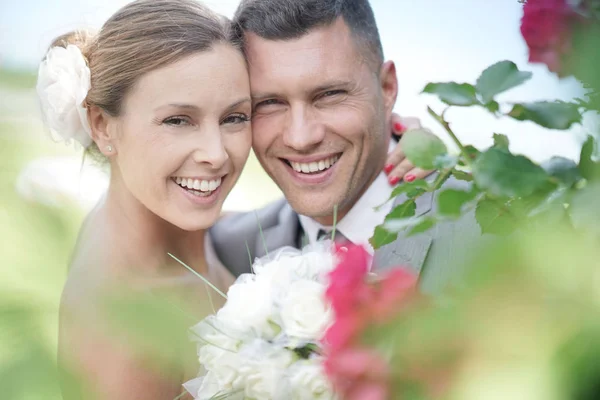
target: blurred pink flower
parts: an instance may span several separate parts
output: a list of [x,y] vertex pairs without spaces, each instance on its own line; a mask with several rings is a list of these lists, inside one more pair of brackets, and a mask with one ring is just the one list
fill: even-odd
[[524,13],[521,23],[521,33],[529,49],[529,61],[533,63],[541,63],[546,64],[549,70],[563,77],[569,73],[564,70],[564,59],[572,50],[572,32],[573,24],[578,22],[581,18],[569,5],[566,0],[528,0],[524,7]]
[[373,304],[370,307],[370,315],[378,322],[384,322],[400,312],[408,301],[417,295],[417,275],[405,268],[396,268],[391,271],[381,279],[375,293]]
[[369,349],[357,348],[349,348],[334,355],[328,358],[325,364],[325,369],[338,395],[345,400],[384,400],[388,398],[390,373],[388,364],[375,352]]
[[337,316],[341,316],[353,313],[357,307],[366,302],[368,302],[371,296],[371,290],[366,281],[366,277],[368,273],[371,261],[371,256],[363,246],[336,246],[336,254],[340,260],[337,266],[329,275],[329,284],[326,294],[326,298],[331,302],[333,309]]

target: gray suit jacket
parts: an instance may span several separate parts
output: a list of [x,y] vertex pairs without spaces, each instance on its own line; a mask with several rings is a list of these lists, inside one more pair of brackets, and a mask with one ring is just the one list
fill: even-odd
[[[439,223],[429,231],[410,237],[400,233],[397,240],[377,250],[374,256],[374,271],[378,272],[399,266],[408,266],[420,275],[420,284],[423,291],[431,293],[438,292],[449,283],[458,283],[468,259],[468,248],[481,238],[480,230],[471,211],[457,220]],[[249,272],[253,260],[281,247],[292,246],[297,248],[301,246],[302,229],[297,215],[285,199],[281,199],[259,210],[253,212],[234,214],[220,220],[210,231],[218,256],[227,268],[236,276]],[[438,192],[425,194],[417,199],[417,216],[435,211]],[[468,183],[451,178],[444,184],[443,188],[468,189]],[[406,199],[406,195],[401,195],[394,201],[395,205],[403,203]]]

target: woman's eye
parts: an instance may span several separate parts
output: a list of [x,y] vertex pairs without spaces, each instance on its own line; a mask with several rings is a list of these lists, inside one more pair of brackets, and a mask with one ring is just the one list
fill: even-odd
[[163,124],[169,125],[172,126],[179,126],[190,125],[190,123],[188,119],[184,117],[180,117],[179,116],[175,117],[170,117],[163,120]]
[[239,124],[247,122],[249,122],[251,118],[244,114],[235,114],[227,117],[221,122],[224,124]]

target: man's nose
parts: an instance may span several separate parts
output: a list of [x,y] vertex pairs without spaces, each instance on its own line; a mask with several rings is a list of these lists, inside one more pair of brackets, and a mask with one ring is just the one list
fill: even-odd
[[310,112],[303,107],[292,107],[292,111],[289,115],[287,123],[283,135],[283,141],[285,145],[297,151],[306,151],[315,147],[324,140],[325,130],[322,124],[321,124],[312,117]]

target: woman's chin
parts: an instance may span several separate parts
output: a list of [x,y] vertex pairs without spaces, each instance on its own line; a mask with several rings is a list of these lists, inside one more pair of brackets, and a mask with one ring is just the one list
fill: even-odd
[[204,215],[196,217],[186,216],[177,219],[177,221],[168,221],[173,225],[184,231],[191,232],[203,230],[207,230],[215,224],[219,216],[220,212],[212,212],[207,210],[207,211],[203,213]]

